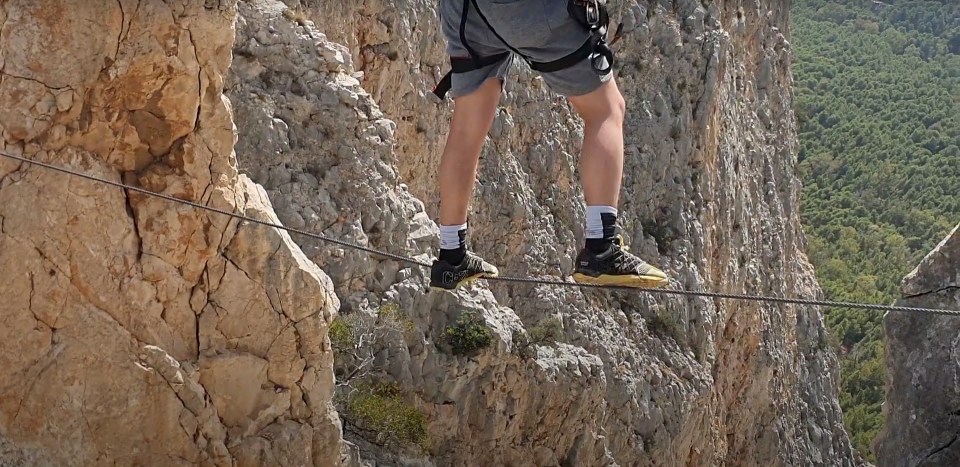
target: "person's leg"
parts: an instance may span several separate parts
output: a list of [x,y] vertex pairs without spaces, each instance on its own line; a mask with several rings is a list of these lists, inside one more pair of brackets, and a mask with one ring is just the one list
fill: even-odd
[[466,223],[469,202],[472,196],[479,158],[483,144],[492,124],[499,102],[502,84],[498,78],[487,79],[475,92],[456,98],[453,114],[439,169],[440,200],[440,225],[458,225]]
[[585,200],[588,206],[610,206],[615,208],[618,204],[623,170],[623,160],[624,148],[623,125],[625,113],[625,102],[616,84],[615,80],[611,78],[596,90],[585,95],[567,97],[584,122],[584,130],[580,168]]
[[573,277],[579,282],[606,285],[652,287],[664,285],[669,281],[663,272],[626,251],[617,232],[619,194],[623,175],[624,153],[623,125],[625,116],[625,101],[614,80],[612,77],[594,90],[584,94],[568,95],[568,100],[584,121],[584,132],[580,168],[585,200],[587,205],[586,247],[576,258],[577,267]]
[[625,113],[625,103],[616,83],[612,77],[596,90],[584,95],[567,97],[584,122],[584,130],[580,168],[582,182],[587,209],[586,216],[587,223],[585,232],[587,248],[596,253],[605,251],[614,238],[617,221],[617,210],[623,170],[623,125]]
[[474,187],[479,157],[486,137],[490,129],[499,101],[502,84],[500,78],[488,78],[476,90],[456,98],[450,127],[439,170],[441,250],[431,270],[431,286],[443,289],[453,289],[478,277],[499,275],[497,268],[467,251],[465,242],[467,214]]
[[442,157],[439,170],[441,247],[439,259],[454,265],[461,263],[466,253],[466,227],[469,204],[473,194],[479,157],[499,102],[502,83],[497,77],[485,80],[474,92],[456,98],[450,127]]
[[[450,93],[454,96],[454,110],[439,169],[441,250],[431,269],[431,288],[452,289],[479,277],[498,275],[497,268],[466,250],[466,223],[469,204],[473,194],[479,157],[499,103],[502,85],[512,63],[512,58],[507,55],[495,63],[477,69],[452,73]],[[454,59],[498,57],[508,51],[492,37],[475,10],[463,15],[464,0],[440,0],[439,5],[442,32],[447,43],[447,54]]]

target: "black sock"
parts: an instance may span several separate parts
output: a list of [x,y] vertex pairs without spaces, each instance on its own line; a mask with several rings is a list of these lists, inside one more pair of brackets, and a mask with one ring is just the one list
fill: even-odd
[[591,252],[595,254],[599,254],[605,252],[613,242],[613,239],[586,239],[586,248]]
[[602,213],[601,218],[603,225],[603,238],[590,238],[586,239],[586,248],[594,254],[604,253],[608,249],[615,239],[616,233],[617,216],[615,214],[607,213]]
[[466,254],[466,230],[458,230],[459,244],[458,248],[452,249],[440,249],[439,259],[455,266],[461,264]]
[[455,266],[461,264],[464,258],[466,253],[466,249],[464,245],[462,245],[458,248],[454,249],[440,249],[439,260],[444,261],[450,264]]

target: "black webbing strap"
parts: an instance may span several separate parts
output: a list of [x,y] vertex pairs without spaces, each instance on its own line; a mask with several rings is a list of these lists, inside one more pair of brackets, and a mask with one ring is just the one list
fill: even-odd
[[[472,0],[464,0],[459,30],[459,34],[460,42],[470,55],[470,58],[455,57],[451,57],[451,71],[444,75],[441,80],[435,87],[432,92],[440,99],[444,99],[452,87],[452,73],[464,73],[482,68],[499,62],[509,56],[509,52],[507,52],[488,57],[481,57],[469,44],[466,37],[466,28],[470,7]],[[474,3],[476,9],[488,27],[492,28],[483,15],[478,6]],[[519,53],[511,47],[510,49],[516,53]],[[498,38],[501,37],[494,31]]]
[[596,40],[592,37],[587,40],[579,49],[559,59],[548,62],[540,62],[534,61],[512,46],[502,37],[487,19],[477,4],[475,0],[470,0],[473,4],[478,14],[486,25],[497,38],[502,43],[512,52],[522,58],[530,65],[531,69],[544,73],[549,73],[559,71],[573,66],[591,55],[594,51]]
[[[475,0],[464,0],[459,33],[461,42],[471,57],[469,58],[451,57],[451,71],[444,75],[441,80],[432,91],[439,99],[444,99],[452,87],[452,74],[457,73],[465,73],[498,63],[508,57],[511,52],[525,60],[533,70],[543,73],[550,73],[559,71],[573,66],[588,58],[596,71],[601,74],[607,74],[613,66],[613,53],[603,39],[603,35],[594,34],[575,51],[559,59],[548,62],[540,62],[534,61],[512,46],[502,37],[488,20]],[[466,26],[471,3],[487,27],[510,52],[506,52],[487,57],[480,57],[470,45],[466,39]],[[603,67],[603,59],[607,61]]]
[[487,57],[483,57],[476,59],[472,59],[453,57],[450,59],[451,69],[451,73],[463,73],[486,67],[500,62],[510,56],[510,52],[505,52]]
[[460,25],[459,30],[459,35],[461,43],[468,52],[473,60],[479,60],[480,58],[478,54],[470,47],[469,43],[466,39],[466,35],[465,33],[468,17],[471,2],[468,0],[464,0]]
[[472,58],[450,57],[451,70],[441,79],[432,92],[439,98],[443,100],[452,87],[452,75],[455,73],[464,73],[472,71],[496,64],[508,58],[511,52],[505,52],[487,57]]
[[[504,45],[511,51],[515,54],[519,56],[529,63],[532,61],[521,52],[509,44],[496,30],[488,20],[478,5],[477,6],[476,0],[468,0],[473,3],[473,4],[476,9],[478,14],[482,20],[490,30],[497,38]],[[464,9],[466,10],[466,6]]]
[[550,73],[562,70],[573,66],[590,56],[594,50],[594,41],[591,37],[578,49],[570,54],[554,61],[546,62],[540,62],[528,61],[528,63],[533,70],[543,73]]
[[431,92],[435,95],[440,99],[443,100],[452,88],[452,76],[453,72],[451,71],[446,73],[434,88]]

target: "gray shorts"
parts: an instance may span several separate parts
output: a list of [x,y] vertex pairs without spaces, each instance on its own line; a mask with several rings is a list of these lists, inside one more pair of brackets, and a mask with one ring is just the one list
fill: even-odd
[[[580,48],[590,37],[589,31],[570,16],[567,10],[567,0],[477,0],[477,4],[486,18],[507,43],[534,61],[541,62],[550,62],[566,56]],[[593,68],[588,58],[573,66],[554,72],[542,74],[545,81],[552,90],[564,96],[577,96],[587,94],[597,89],[612,77],[612,73],[601,76]],[[484,57],[510,51],[489,28],[471,3],[463,32],[467,43],[479,56]],[[447,52],[452,57],[470,58],[470,54],[461,39],[461,22],[465,0],[440,0],[440,14],[443,33],[447,42]],[[495,77],[503,81],[514,59],[512,55],[500,62],[469,72],[452,74],[452,97],[470,94],[488,79]]]

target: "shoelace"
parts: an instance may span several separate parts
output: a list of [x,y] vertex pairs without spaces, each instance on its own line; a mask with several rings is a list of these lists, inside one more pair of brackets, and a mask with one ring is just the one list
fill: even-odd
[[468,253],[465,259],[466,263],[466,268],[470,270],[483,270],[482,264],[482,260],[477,256]]
[[616,242],[619,244],[620,248],[624,251],[629,251],[629,247],[626,245],[622,234],[618,233],[615,237]]
[[634,270],[639,271],[641,267],[647,264],[644,260],[631,253],[629,248],[624,242],[622,234],[616,234],[616,240],[619,246],[620,251],[618,255],[617,260],[621,262],[625,269]]

